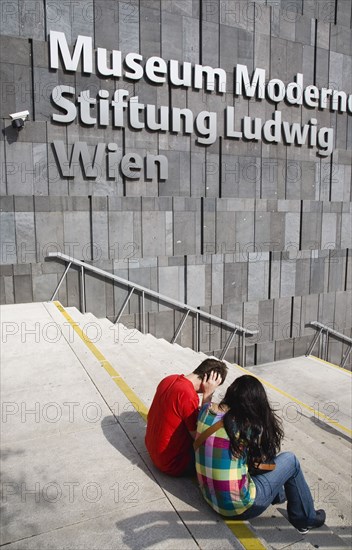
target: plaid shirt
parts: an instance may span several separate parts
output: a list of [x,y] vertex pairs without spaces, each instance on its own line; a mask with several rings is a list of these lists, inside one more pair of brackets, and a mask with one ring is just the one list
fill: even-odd
[[[248,473],[246,457],[233,458],[230,449],[230,443],[226,430],[222,427],[206,439],[195,452],[196,468],[200,488],[205,499],[214,510],[224,516],[234,516],[242,513],[253,505],[256,493],[255,485]],[[200,409],[197,427],[197,436],[223,417],[225,413],[216,413],[211,410],[209,402]]]

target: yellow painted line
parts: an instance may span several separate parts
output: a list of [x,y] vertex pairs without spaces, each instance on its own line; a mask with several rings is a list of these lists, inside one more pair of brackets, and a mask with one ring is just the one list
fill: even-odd
[[243,521],[229,520],[225,520],[225,522],[229,529],[230,529],[246,550],[266,550],[267,547],[263,545],[260,541],[253,533],[249,527]]
[[294,402],[298,404],[303,408],[307,410],[316,417],[320,419],[324,420],[352,436],[352,430],[339,423],[323,413],[306,404],[288,393],[278,388],[269,382],[256,375],[240,366],[236,364],[234,366],[246,373],[256,377],[263,385],[267,386]]
[[[111,377],[114,382],[125,395],[143,419],[147,421],[148,408],[145,405],[118,373],[111,364],[94,344],[80,328],[78,324],[72,318],[58,301],[54,301],[53,303],[71,326],[76,333],[81,339]],[[255,535],[243,521],[228,520],[224,519],[226,524],[242,545],[247,550],[267,550]]]
[[136,410],[145,421],[147,420],[147,416],[148,410],[145,405],[131,388],[127,384],[111,364],[87,336],[67,312],[59,302],[55,301],[54,304],[71,326],[76,333],[82,340],[100,363],[101,365],[111,377],[114,382],[126,396],[134,406]]
[[346,369],[332,363],[324,360],[313,355],[311,355],[307,357],[310,358],[311,358],[320,362],[324,364],[326,364],[339,370],[350,375],[352,375],[352,372],[351,372]]

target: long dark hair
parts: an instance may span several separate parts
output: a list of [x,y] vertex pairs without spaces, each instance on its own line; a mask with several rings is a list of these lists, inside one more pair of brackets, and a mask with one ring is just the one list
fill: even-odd
[[248,453],[249,462],[259,460],[270,460],[279,452],[282,439],[284,435],[281,420],[276,415],[269,403],[264,387],[258,379],[250,375],[245,375],[236,379],[227,389],[225,396],[220,405],[226,405],[228,409],[223,418],[225,429],[230,440],[230,449],[233,455],[238,458]]

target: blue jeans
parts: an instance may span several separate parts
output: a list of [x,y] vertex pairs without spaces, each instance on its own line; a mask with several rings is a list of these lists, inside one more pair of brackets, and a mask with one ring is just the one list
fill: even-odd
[[266,510],[270,504],[282,502],[287,498],[287,512],[290,523],[297,528],[313,526],[316,518],[313,499],[309,488],[305,479],[298,460],[294,454],[290,452],[283,452],[274,459],[276,466],[275,470],[256,476],[251,476],[256,488],[256,496],[253,505],[241,515],[233,519],[250,519],[258,516]]

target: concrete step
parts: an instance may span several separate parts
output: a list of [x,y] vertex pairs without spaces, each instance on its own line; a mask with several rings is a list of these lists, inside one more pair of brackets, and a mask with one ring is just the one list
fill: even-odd
[[352,396],[351,387],[352,377],[350,372],[313,358],[304,356],[291,360],[285,360],[254,367],[250,369],[255,374],[278,386],[285,386],[286,391],[307,403],[315,409],[319,409],[322,413],[334,419],[339,418],[339,422],[348,428],[352,428],[351,416],[352,404]]
[[159,340],[148,335],[148,337],[135,330],[129,339],[119,337],[115,342],[116,335],[107,323],[102,323],[90,314],[83,315],[76,310],[67,308],[73,319],[83,327],[87,327],[91,323],[101,328],[101,333],[98,340],[94,342],[107,359],[128,384],[149,407],[155,392],[155,389],[160,380],[166,376],[177,372],[190,373],[203,359],[194,358],[193,352],[189,358],[179,356],[180,352],[164,340],[161,345]]
[[[143,345],[145,352],[143,358],[143,365],[152,363],[151,368],[158,373],[158,360],[165,368],[162,375],[166,375],[175,372],[181,372],[188,373],[199,365],[207,356],[204,354],[170,343],[163,339],[157,339],[149,334],[144,335],[135,329],[126,329],[123,324],[113,325],[108,319],[97,319],[91,313],[82,314],[74,308],[67,308],[67,310],[72,316],[74,320],[81,324],[87,332],[88,336],[93,336],[95,343],[100,345],[103,350],[108,354],[112,361],[115,360],[116,346],[119,345],[119,361],[123,361],[123,354],[128,348],[127,359],[129,363],[132,360],[134,351],[132,346],[136,344]],[[138,355],[135,359],[139,364],[141,360],[140,349],[136,350]]]
[[302,535],[290,525],[287,519],[287,513],[284,505],[277,505],[271,506],[260,516],[249,521],[250,525],[260,538],[265,540],[268,547],[278,550],[289,548],[299,550],[311,550],[314,548],[319,548],[319,550],[345,550],[351,546],[338,534],[329,525],[325,525],[317,530],[311,530],[307,535]]
[[[216,544],[224,550],[236,549],[243,550],[243,547],[216,513],[211,510],[204,502],[197,486],[192,480],[188,479],[179,480],[165,476],[155,469],[150,460],[144,444],[145,424],[131,405],[129,400],[114,383],[91,354],[86,355],[83,342],[76,339],[70,344],[75,354],[83,364],[94,384],[98,388],[112,412],[118,419],[119,423],[135,450],[135,457],[130,457],[131,462],[138,464],[138,460],[142,458],[157,486],[162,489],[167,500],[176,512],[178,519],[174,520],[172,514],[165,513],[163,499],[161,499],[160,515],[156,513],[157,507],[150,504],[148,497],[143,501],[146,503],[143,515],[137,505],[134,516],[130,515],[128,525],[129,534],[128,542],[133,536],[137,539],[131,543],[131,548],[141,548],[146,547],[148,536],[148,523],[150,522],[153,531],[157,530],[158,535],[154,541],[160,541],[155,547],[173,550],[177,548],[192,548],[187,537],[183,537],[181,530],[173,536],[172,522],[187,526],[187,531],[197,548],[202,548],[212,550]],[[110,418],[104,418],[102,425],[104,433],[119,455],[121,451],[119,438],[112,438],[105,427],[105,422]],[[119,550],[120,525],[124,524],[123,515],[119,514],[119,520],[115,522],[119,534],[111,540],[116,541],[114,547],[107,544],[103,547]],[[91,529],[96,529],[95,539],[103,533],[104,526],[98,525],[93,520]],[[51,312],[57,322],[63,323],[57,311]],[[62,330],[68,332],[67,326]],[[155,392],[155,387],[150,390]],[[140,540],[144,536],[144,542]],[[146,380],[145,373],[143,379]],[[141,489],[143,494],[143,485]]]
[[[348,506],[348,487],[345,483],[345,466],[349,459],[349,446],[342,434],[326,431],[330,428],[324,424],[314,422],[314,417],[294,402],[290,403],[287,398],[274,390],[270,389],[268,391],[273,402],[278,404],[282,415],[285,419],[286,441],[282,450],[292,450],[298,455],[310,481],[310,485],[317,501],[317,506],[324,507],[335,528],[335,536],[346,536],[346,523],[350,522],[350,517],[345,517],[343,512]],[[170,372],[169,367],[174,368],[176,372],[190,372],[193,358],[206,358],[205,354],[198,354],[191,350],[182,348],[178,345],[172,345],[164,339],[157,339],[150,335],[142,335],[138,333],[140,337],[140,345],[144,346],[143,365],[136,379],[135,365],[131,371],[131,364],[136,365],[140,360],[139,346],[129,349],[123,344],[120,348],[118,360],[116,356],[116,346],[110,348],[104,334],[101,340],[101,346],[107,357],[112,363],[120,366],[121,373],[137,393],[139,392],[146,404],[150,404],[157,383],[162,377]],[[221,392],[223,394],[234,378],[243,373],[237,368],[230,364],[230,374]],[[266,375],[261,366],[258,370],[252,369],[253,374]],[[143,382],[143,372],[148,366],[148,382]],[[82,317],[94,322],[94,316],[87,315]],[[336,488],[343,486],[339,493],[339,499],[336,498]],[[176,358],[180,352],[182,356],[182,364]],[[286,387],[283,380],[276,376],[282,386]],[[336,447],[339,442],[339,451],[336,457]],[[317,465],[317,445],[319,449],[319,456]],[[327,465],[335,464],[333,471]],[[104,322],[104,327],[109,328],[109,323]],[[269,379],[274,380],[271,371]],[[160,366],[165,366],[161,371]]]
[[[285,547],[312,548],[318,544],[320,548],[344,548],[348,547],[347,526],[350,520],[342,512],[348,508],[348,488],[346,484],[336,499],[336,491],[345,481],[344,470],[331,472],[327,465],[333,463],[335,458],[335,470],[339,470],[346,464],[348,447],[346,441],[338,434],[324,432],[324,445],[316,441],[323,428],[312,421],[312,416],[302,416],[301,412],[295,409],[296,418],[292,418],[292,406],[285,397],[269,388],[271,399],[284,411],[286,439],[282,450],[292,450],[298,455],[315,497],[317,506],[326,509],[328,518],[327,526],[318,531],[309,533],[309,540],[294,530],[287,520],[284,506],[270,507],[263,516],[250,522],[256,530],[259,537],[265,539],[269,547],[277,549]],[[192,370],[185,365],[190,365],[191,357],[203,355],[186,349],[179,349],[163,339],[157,339],[150,335],[141,335],[141,340],[133,347],[127,347],[124,341],[120,346],[109,347],[108,339],[102,336],[100,348],[107,357],[146,404],[149,405],[154,394],[156,382],[168,373],[169,363],[177,369],[177,363],[172,363],[173,356],[181,351],[183,355],[182,366],[185,372]],[[237,367],[229,364],[230,372],[223,393],[236,376],[244,373]],[[143,366],[136,377],[136,363],[141,360],[141,353],[143,353]],[[336,437],[340,443],[340,451],[336,460]],[[316,448],[317,444],[322,446],[317,464]],[[140,452],[143,452],[144,445],[142,436],[139,441]],[[94,317],[86,314],[85,319],[94,322]],[[133,429],[130,437],[139,438]],[[145,368],[148,368],[148,380],[145,380]],[[126,431],[132,428],[130,424],[125,426]],[[165,368],[162,373],[160,366],[164,364]],[[108,331],[109,324],[103,323]],[[117,357],[116,352],[117,347],[119,352]],[[143,352],[138,348],[143,347]]]
[[[349,488],[351,484],[350,471],[351,456],[348,436],[325,422],[317,422],[313,413],[297,405],[296,401],[290,401],[288,389],[295,390],[291,380],[293,369],[274,373],[275,367],[264,370],[260,367],[251,369],[252,374],[257,374],[270,382],[267,392],[279,415],[283,417],[286,437],[282,450],[293,450],[300,460],[309,485],[315,498],[316,508],[321,507],[327,510],[327,526],[304,537],[298,534],[285,519],[285,506],[270,507],[264,515],[251,521],[261,539],[266,539],[268,548],[290,547],[299,549],[316,547],[334,549],[348,547],[351,543],[349,529],[351,517]],[[66,308],[73,319],[87,330],[89,338],[99,328],[99,338],[95,343],[98,348],[145,404],[149,406],[154,395],[156,386],[163,377],[174,372],[190,372],[207,356],[154,337],[117,325],[118,338],[115,333],[116,329],[107,319],[100,320],[89,314],[82,315],[76,308]],[[121,394],[117,401],[115,388],[94,366],[92,377],[112,409],[122,412],[120,418],[124,429],[138,452],[148,464],[149,459],[144,446],[145,424],[122,420],[127,416],[131,419],[131,405]],[[214,401],[218,401],[235,378],[244,372],[237,365],[229,365],[229,373],[225,383],[214,396]],[[89,363],[90,353],[76,340],[72,345],[79,348],[80,362]],[[310,389],[319,401],[319,386],[324,382],[321,369],[315,390],[312,377],[308,378]],[[305,397],[308,389],[303,374],[294,376],[294,384],[299,378],[299,386],[306,390],[297,397]],[[177,497],[175,502],[182,508],[182,498]],[[165,482],[163,475],[160,482],[163,487]],[[298,359],[295,369],[301,363]],[[286,395],[279,390],[286,390]],[[278,391],[273,388],[278,385]]]

